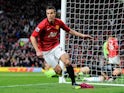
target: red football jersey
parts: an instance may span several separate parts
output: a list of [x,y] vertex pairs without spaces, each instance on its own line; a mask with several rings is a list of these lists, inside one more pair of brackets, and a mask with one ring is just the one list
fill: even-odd
[[118,55],[118,51],[119,47],[117,38],[112,37],[108,39],[108,49],[109,55],[107,56],[111,57],[114,57]]
[[60,19],[56,18],[55,17],[55,21],[54,24],[50,24],[47,18],[45,19],[39,23],[33,32],[32,35],[33,36],[38,38],[38,48],[43,51],[47,51],[52,49],[57,46],[60,42],[59,43],[60,33],[60,28],[61,28],[67,32],[71,31],[70,30],[70,28],[63,23]]

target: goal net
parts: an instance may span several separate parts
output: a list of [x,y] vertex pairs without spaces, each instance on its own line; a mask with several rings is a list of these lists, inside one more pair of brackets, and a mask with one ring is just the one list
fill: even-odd
[[[118,87],[120,85],[124,86],[124,78],[123,74],[124,64],[124,1],[122,0],[63,0],[67,3],[65,4],[66,8],[66,19],[65,23],[71,28],[75,30],[84,34],[88,34],[94,37],[94,40],[93,40],[82,38],[68,34],[65,35],[65,50],[70,56],[70,60],[71,60],[74,67],[74,70],[76,75],[76,79],[77,81],[94,83],[95,84],[99,84],[112,85],[110,84],[116,85],[117,83]],[[117,38],[118,39],[119,53],[120,62],[119,67],[121,70],[122,74],[118,76],[117,76],[115,80],[109,80],[111,81],[104,80],[101,82],[97,81],[99,80],[93,81],[92,82],[84,79],[92,77],[95,79],[98,79],[94,77],[99,77],[99,76],[98,72],[102,72],[97,69],[100,68],[101,68],[107,64],[108,60],[106,59],[105,58],[103,51],[103,46],[105,42],[109,37],[113,37],[113,36]],[[88,73],[90,72],[83,73],[81,72],[80,74],[80,68],[82,68],[83,67],[90,67],[90,71],[96,71],[96,73]],[[66,82],[69,82],[68,77],[67,79],[68,75],[65,71],[65,73]],[[114,73],[111,71],[107,71],[112,73]]]

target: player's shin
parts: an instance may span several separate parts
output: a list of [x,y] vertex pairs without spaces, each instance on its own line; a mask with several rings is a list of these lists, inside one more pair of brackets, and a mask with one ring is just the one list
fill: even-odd
[[74,72],[72,65],[68,65],[66,68],[67,70],[67,74],[68,72],[70,79],[71,77],[72,85],[76,84],[75,83],[75,79]]

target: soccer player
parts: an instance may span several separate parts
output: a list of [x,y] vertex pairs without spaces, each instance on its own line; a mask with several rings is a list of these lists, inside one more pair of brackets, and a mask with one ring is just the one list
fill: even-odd
[[90,81],[96,81],[98,82],[106,80],[108,81],[112,81],[114,80],[121,75],[122,71],[121,67],[120,66],[119,50],[119,48],[118,41],[116,37],[109,37],[107,41],[104,43],[103,48],[104,57],[106,58],[107,62],[105,62],[105,64],[101,67],[102,66],[90,67],[83,67],[81,68],[81,72],[86,73],[88,73],[92,75],[98,75],[98,77],[93,77],[93,76],[89,78],[85,78],[85,80]]
[[90,77],[83,78],[83,80],[89,81],[100,82],[104,81],[104,80],[108,81],[112,81],[119,77],[120,75],[121,77],[122,69],[119,67],[114,67],[111,65],[108,64],[102,67],[97,67],[97,65],[94,69],[94,67],[83,67],[80,69],[80,73],[82,73],[86,74],[84,73],[88,74],[89,72]]
[[[110,74],[110,70],[111,71],[113,72],[111,79],[116,79],[116,75],[113,73],[118,72],[121,73],[118,71],[122,71],[120,70],[118,70],[122,68],[120,68],[120,63],[119,50],[118,39],[115,37],[109,37],[107,41],[104,43],[103,50],[106,50],[103,52],[105,57],[108,61],[107,66],[108,69],[107,69]],[[117,68],[118,68],[118,69],[114,69]]]
[[51,71],[47,73],[46,74],[50,76],[55,75],[53,74],[57,74],[61,75],[62,71],[61,65],[60,65],[57,63],[61,60],[64,64],[66,68],[70,78],[71,78],[72,84],[74,86],[76,86],[77,85],[75,81],[74,71],[70,61],[69,59],[69,55],[63,50],[62,49],[60,46],[59,38],[60,34],[60,28],[61,28],[67,32],[68,33],[73,35],[78,36],[82,38],[87,38],[92,39],[94,38],[89,35],[83,34],[82,34],[73,30],[64,24],[60,19],[56,18],[56,9],[52,6],[48,6],[46,9],[46,14],[47,18],[46,18],[39,23],[33,32],[30,38],[32,44],[36,52],[36,55],[39,57],[43,57],[48,64],[54,69],[51,73]]
[[109,37],[107,41],[104,43],[103,50],[105,52],[103,52],[106,59],[108,59],[108,63],[111,64],[118,64],[119,65],[120,64],[119,51],[118,52],[119,48],[118,42],[117,38],[113,37]]

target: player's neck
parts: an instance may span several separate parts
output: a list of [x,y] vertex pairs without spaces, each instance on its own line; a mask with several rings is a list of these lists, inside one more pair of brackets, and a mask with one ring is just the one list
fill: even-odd
[[54,25],[55,21],[53,20],[54,21],[50,21],[48,20],[51,25]]

